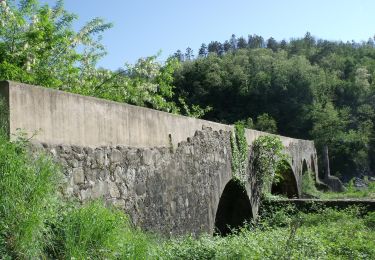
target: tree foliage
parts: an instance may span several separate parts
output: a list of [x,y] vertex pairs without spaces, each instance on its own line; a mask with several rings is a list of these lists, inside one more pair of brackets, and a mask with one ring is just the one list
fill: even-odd
[[[104,47],[100,42],[102,32],[110,28],[111,24],[104,22],[101,18],[96,18],[89,22],[77,32],[72,29],[72,24],[77,17],[67,12],[63,7],[63,1],[57,1],[56,5],[52,8],[47,5],[42,5],[36,0],[24,0],[20,1],[2,0],[0,6],[0,78],[9,79],[56,88],[70,88],[81,83],[83,78],[88,78],[89,67],[94,65],[105,53]],[[84,49],[78,53],[78,48]]]
[[[307,33],[303,38],[278,41],[271,37],[265,42],[261,36],[250,34],[246,45],[241,38],[232,37],[223,43],[212,41],[208,46],[208,54],[192,61],[184,62],[175,75],[176,94],[184,98],[187,104],[195,104],[202,107],[209,106],[213,108],[204,115],[205,119],[231,124],[241,120],[253,119],[252,128],[298,138],[315,139],[319,152],[324,143],[329,146],[332,172],[348,180],[353,176],[370,175],[375,173],[375,143],[374,139],[375,107],[375,51],[373,40],[359,43],[353,42],[336,42],[318,39]],[[229,48],[222,47],[229,43]]]
[[[170,58],[163,65],[156,61],[157,56],[140,58],[135,65],[125,64],[123,68],[113,71],[97,67],[98,61],[107,53],[101,41],[104,32],[113,26],[100,18],[94,18],[77,31],[73,29],[72,24],[78,17],[66,11],[62,0],[57,1],[54,7],[40,4],[38,0],[1,0],[0,7],[0,79],[17,81],[49,87],[80,94],[93,96],[143,106],[174,113],[184,112],[184,106],[174,94],[173,77],[174,72],[179,66],[179,62],[175,59]],[[198,106],[185,103],[185,107],[194,110],[201,111],[190,115],[200,115],[205,112]],[[194,59],[193,50],[188,47],[186,55],[186,60]]]

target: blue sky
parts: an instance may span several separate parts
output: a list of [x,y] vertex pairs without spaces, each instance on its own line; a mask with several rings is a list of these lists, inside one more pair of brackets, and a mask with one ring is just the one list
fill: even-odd
[[[223,41],[230,38],[231,34],[247,37],[248,34],[257,34],[262,36],[266,39],[272,36],[278,40],[301,37],[308,31],[316,37],[330,40],[357,41],[366,40],[375,34],[375,0],[270,0],[266,1],[240,0],[225,1],[221,0],[191,0],[187,1],[179,0],[85,0],[65,0],[65,6],[67,10],[79,15],[79,20],[75,25],[77,29],[86,22],[95,17],[100,17],[114,24],[113,28],[105,33],[103,42],[107,48],[108,54],[98,65],[108,68],[113,69],[123,66],[124,62],[133,63],[139,58],[154,55],[160,50],[163,50],[159,60],[164,60],[178,49],[185,50],[189,45],[197,53],[201,43],[208,43],[213,40]],[[43,0],[42,2],[54,3],[54,0]]]

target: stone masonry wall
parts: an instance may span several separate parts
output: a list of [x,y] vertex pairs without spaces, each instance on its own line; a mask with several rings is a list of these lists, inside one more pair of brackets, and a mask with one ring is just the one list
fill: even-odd
[[221,193],[227,183],[231,178],[231,161],[230,132],[206,130],[196,132],[195,136],[182,143],[173,151],[169,148],[134,148],[121,146],[111,147],[107,146],[96,148],[60,145],[35,144],[38,150],[42,149],[51,154],[65,169],[65,195],[77,197],[84,202],[90,199],[105,198],[106,202],[121,208],[129,215],[135,224],[145,229],[168,235],[179,235],[189,233],[212,233],[214,229],[215,216]]

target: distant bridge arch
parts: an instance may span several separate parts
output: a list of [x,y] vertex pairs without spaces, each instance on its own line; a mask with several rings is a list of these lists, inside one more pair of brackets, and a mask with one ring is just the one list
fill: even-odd
[[285,196],[288,198],[299,198],[301,193],[300,188],[297,184],[297,177],[290,164],[287,160],[283,160],[276,170],[277,177],[278,177],[276,181],[272,184],[271,191],[272,194]]

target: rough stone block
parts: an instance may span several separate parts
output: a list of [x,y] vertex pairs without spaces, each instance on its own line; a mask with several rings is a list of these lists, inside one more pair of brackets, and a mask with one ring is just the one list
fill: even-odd
[[73,168],[77,168],[79,165],[79,163],[77,159],[69,159],[71,160],[67,160],[67,161],[70,167],[71,166]]
[[96,182],[92,188],[91,197],[92,198],[94,199],[99,198],[107,194],[108,190],[108,186],[106,182],[102,181],[98,181],[97,184]]
[[86,201],[86,200],[91,198],[91,190],[89,189],[85,189],[87,190],[81,190],[80,193],[80,197],[81,201]]
[[122,161],[123,159],[123,155],[119,150],[115,149],[114,148],[110,154],[110,159],[111,163],[118,163]]
[[137,195],[141,195],[145,193],[146,191],[146,187],[145,183],[141,182],[141,183],[136,184],[135,189]]
[[99,165],[105,165],[105,159],[106,155],[103,150],[99,149],[96,149],[94,153],[96,161]]
[[118,208],[123,209],[125,209],[125,200],[121,199],[116,199],[118,200],[113,201],[113,205]]
[[151,165],[153,162],[153,151],[149,149],[147,149],[142,152],[142,160],[143,164],[147,165]]
[[120,192],[116,184],[117,183],[111,182],[109,182],[108,185],[109,192],[111,197],[114,198],[119,198],[120,196]]
[[72,173],[73,177],[73,179],[74,183],[78,185],[79,184],[85,183],[84,182],[85,178],[84,174],[84,170],[81,168],[74,168]]

